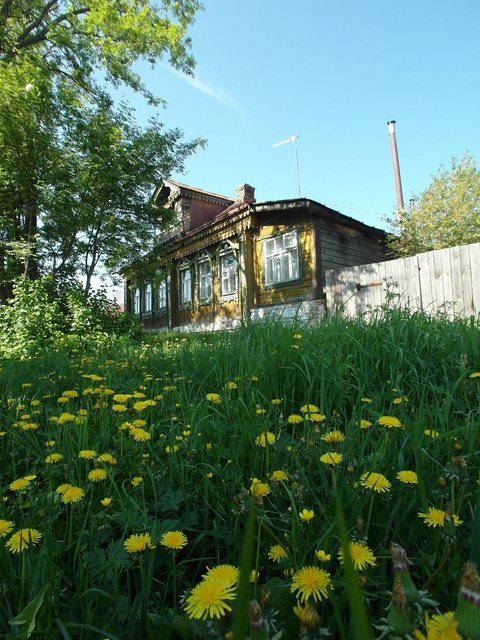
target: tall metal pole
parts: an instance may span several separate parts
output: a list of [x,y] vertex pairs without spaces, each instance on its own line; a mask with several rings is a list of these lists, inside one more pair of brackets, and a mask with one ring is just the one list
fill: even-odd
[[397,206],[398,210],[404,210],[404,205],[400,172],[397,147],[396,141],[395,126],[395,119],[387,122],[388,129],[390,140],[391,150],[393,163],[395,184],[397,200]]

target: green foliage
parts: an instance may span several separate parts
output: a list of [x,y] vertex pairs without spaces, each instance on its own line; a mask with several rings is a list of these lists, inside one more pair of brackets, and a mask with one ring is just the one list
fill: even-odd
[[100,341],[123,335],[132,337],[139,336],[140,330],[137,321],[129,314],[124,314],[101,292],[95,292],[86,297],[81,286],[77,283],[58,285],[50,276],[35,280],[21,278],[14,284],[12,296],[5,305],[0,305],[0,358],[29,358],[48,350],[67,346],[74,347],[82,346],[87,340]]
[[409,256],[417,253],[480,241],[480,173],[473,158],[466,153],[459,161],[453,157],[450,170],[442,167],[433,178],[431,184],[422,194],[409,211],[400,211],[396,219],[389,221],[393,228],[389,243],[392,250],[397,256]]

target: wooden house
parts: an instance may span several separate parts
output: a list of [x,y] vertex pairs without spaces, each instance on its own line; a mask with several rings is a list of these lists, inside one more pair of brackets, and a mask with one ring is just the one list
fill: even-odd
[[154,267],[154,274],[147,282],[139,283],[126,276],[125,309],[140,316],[146,328],[163,329],[205,330],[233,327],[246,320],[265,317],[271,314],[314,320],[323,316],[325,301],[325,270],[386,260],[385,232],[362,223],[308,198],[255,202],[254,189],[245,183],[239,186],[233,199],[165,179],[153,195],[158,205],[173,212],[167,225],[162,224],[154,240],[154,248],[146,258]]

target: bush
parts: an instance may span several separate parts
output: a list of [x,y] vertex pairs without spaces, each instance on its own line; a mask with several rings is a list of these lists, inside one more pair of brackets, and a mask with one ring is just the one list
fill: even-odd
[[79,282],[57,282],[50,275],[36,280],[21,278],[14,284],[12,297],[0,309],[0,358],[29,358],[53,348],[80,347],[88,340],[89,344],[115,337],[124,336],[135,339],[141,335],[140,326],[135,318],[129,314],[123,314],[116,304],[109,300],[104,292],[93,292],[86,297]]

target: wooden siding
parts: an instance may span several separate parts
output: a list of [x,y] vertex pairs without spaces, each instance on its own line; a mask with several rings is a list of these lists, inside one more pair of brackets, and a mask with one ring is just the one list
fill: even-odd
[[[277,224],[262,226],[255,240],[254,249],[254,265],[255,287],[256,294],[255,301],[255,306],[262,306],[281,303],[287,301],[299,301],[312,298],[312,283],[314,266],[312,262],[313,249],[312,242],[312,224],[295,225]],[[267,238],[285,233],[297,229],[299,244],[299,256],[300,278],[295,281],[275,284],[267,287],[264,283],[263,256],[263,241]]]
[[328,269],[335,269],[386,260],[386,251],[383,239],[375,238],[372,234],[368,235],[356,229],[323,220],[319,220],[316,226],[315,234],[316,238],[316,250],[320,263],[320,276],[322,289],[325,284],[325,274]]
[[430,314],[440,312],[450,316],[470,316],[480,313],[480,283],[478,276],[480,269],[480,242],[441,250],[427,252],[411,257],[329,271],[327,275],[327,306],[329,314],[339,311],[351,316],[379,309],[382,305],[399,306],[415,311],[420,310]]

